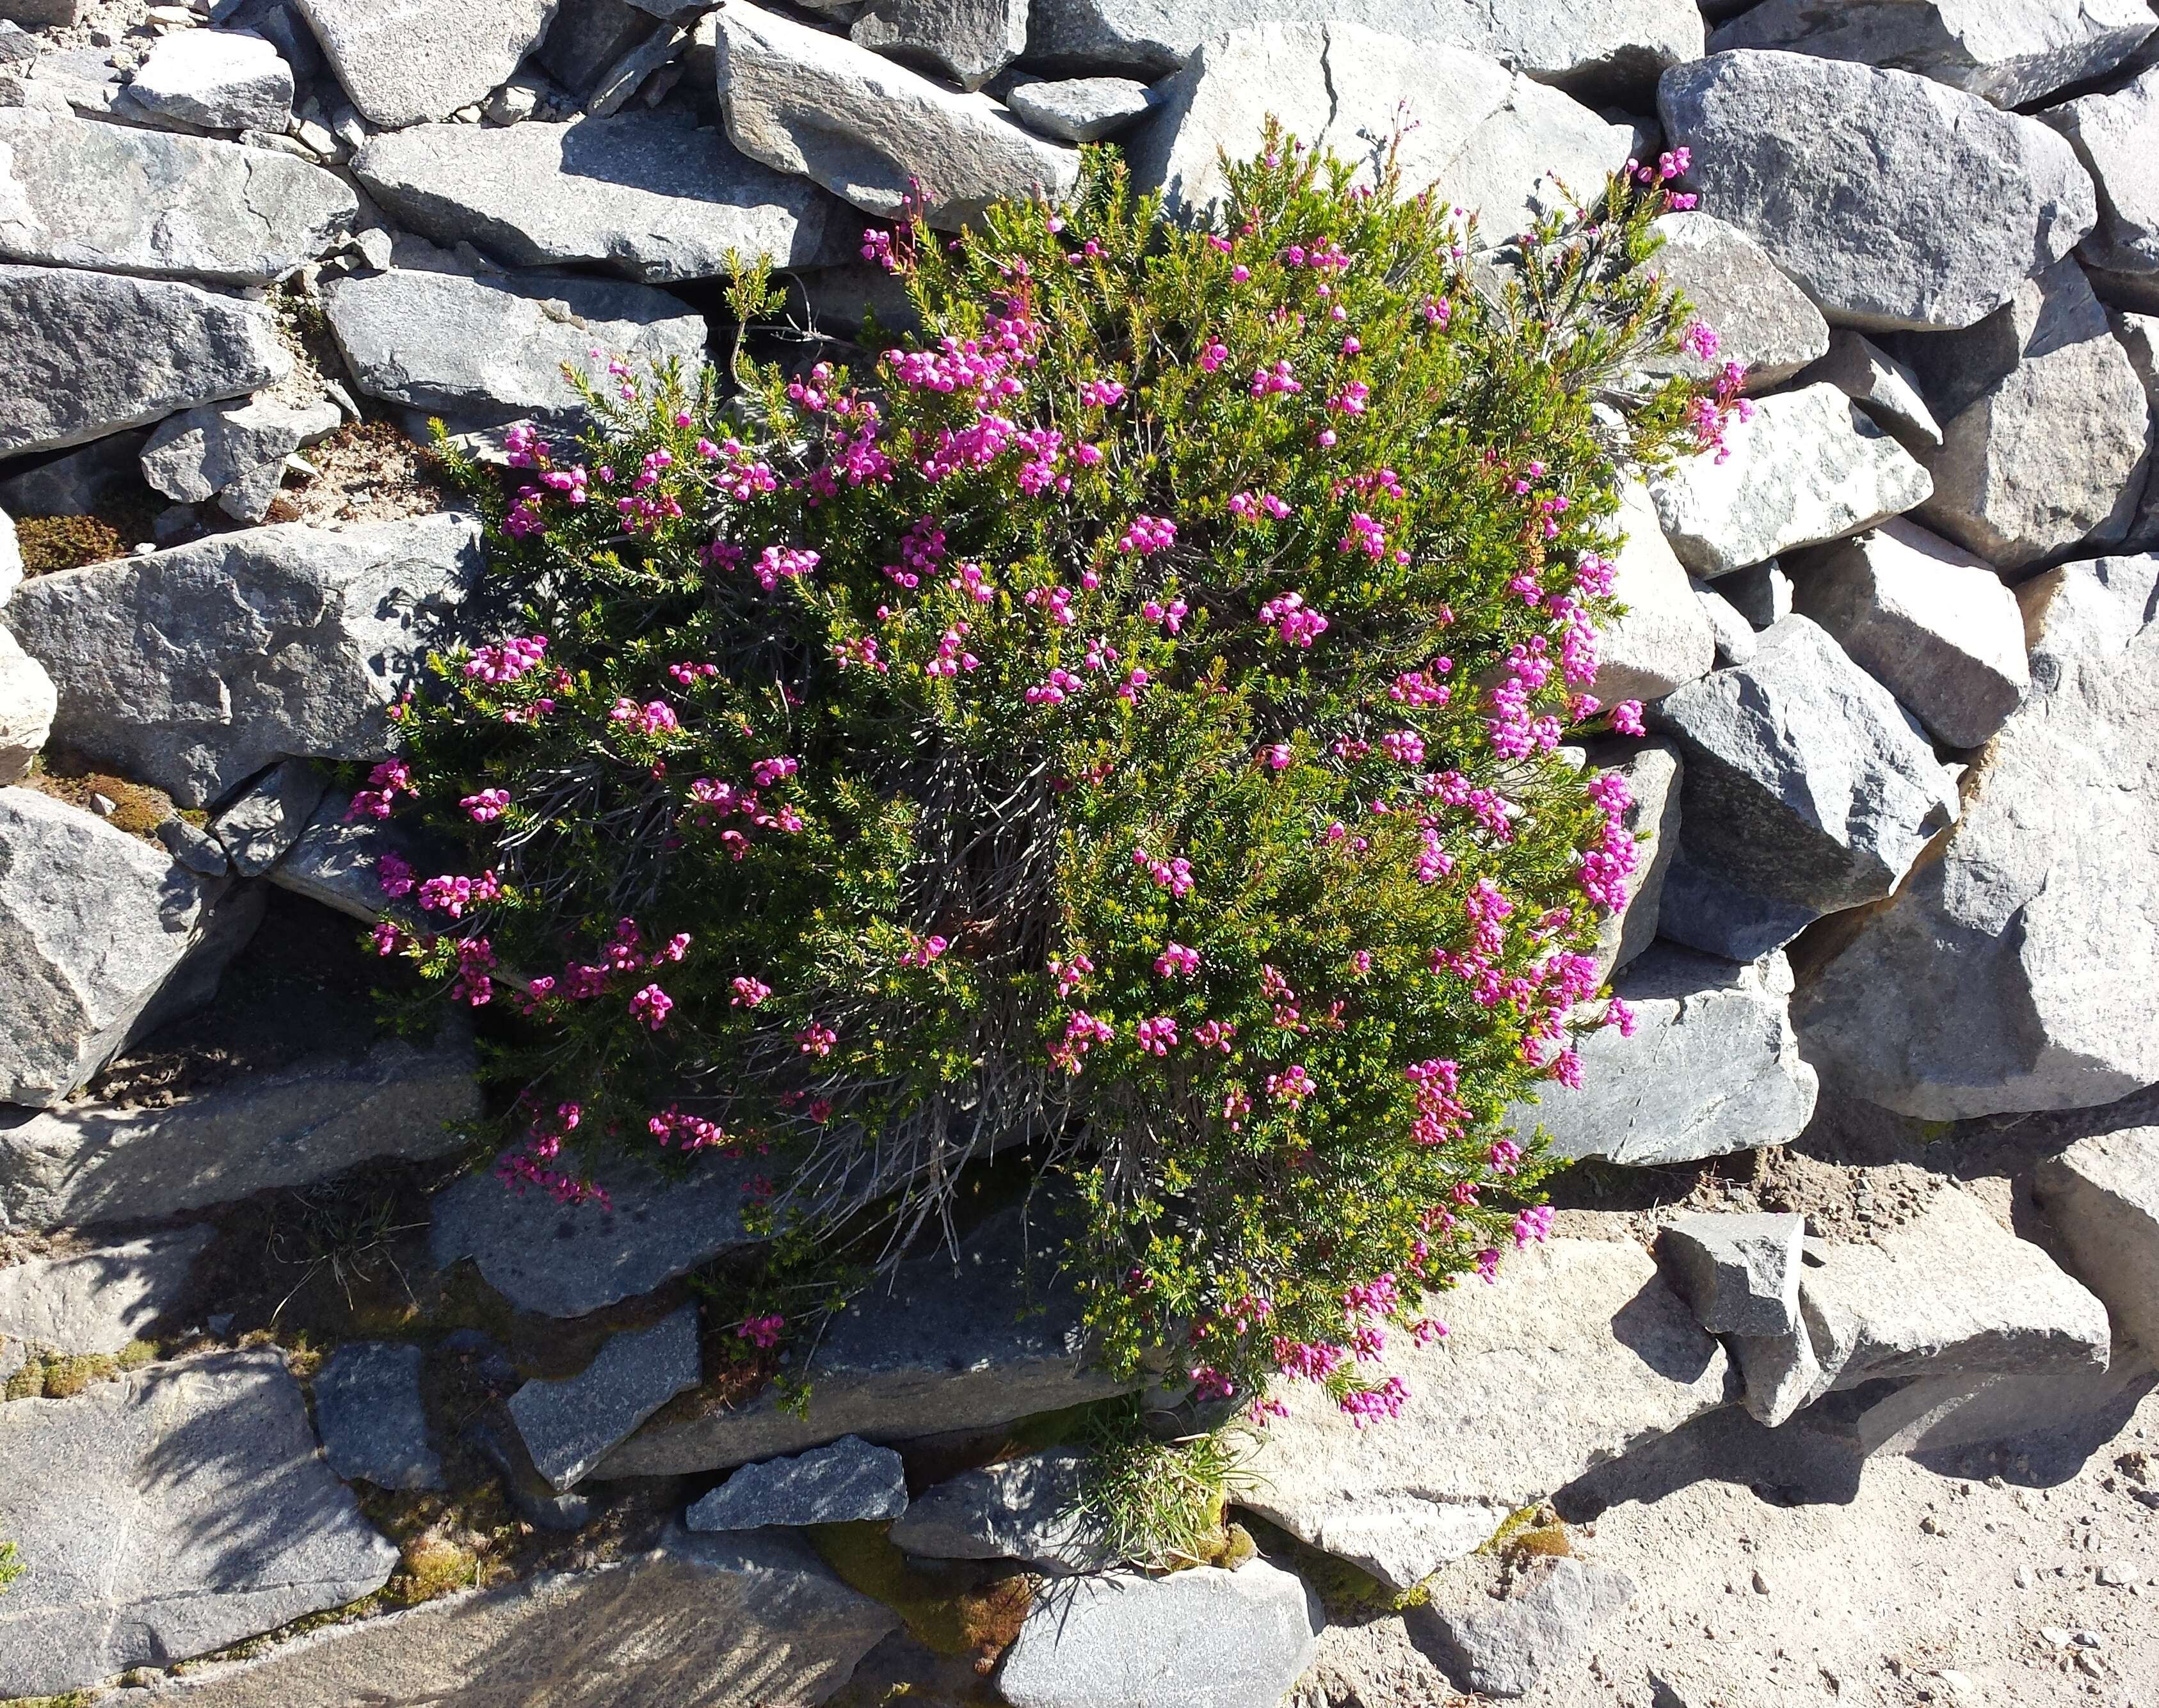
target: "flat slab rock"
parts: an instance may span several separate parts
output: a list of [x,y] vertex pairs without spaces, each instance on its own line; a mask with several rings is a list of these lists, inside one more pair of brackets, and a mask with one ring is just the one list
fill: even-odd
[[1084,1487],[1088,1455],[1077,1448],[1056,1448],[971,1470],[938,1484],[913,1501],[888,1535],[894,1545],[910,1554],[934,1559],[1012,1559],[1055,1576],[1100,1571],[1112,1562],[1101,1527],[1074,1511]]
[[1698,317],[1717,334],[1720,347],[1713,361],[1683,351],[1645,365],[1646,372],[1683,372],[1697,380],[1715,381],[1724,363],[1737,361],[1747,370],[1744,390],[1751,395],[1780,384],[1829,353],[1830,337],[1829,325],[1805,293],[1780,271],[1768,252],[1744,231],[1708,212],[1691,210],[1666,214],[1651,227],[1664,244],[1649,265],[1670,287],[1689,298]]
[[[57,707],[57,692],[42,665],[25,654],[4,626],[0,626],[0,785],[15,783],[27,774],[48,738]],[[0,572],[0,600],[4,600],[4,572]]]
[[2101,269],[2145,276],[2159,271],[2159,174],[2153,171],[2152,140],[2159,132],[2159,67],[2147,70],[2118,91],[2087,95],[2038,115],[2067,137],[2094,180],[2098,198],[2099,225],[2079,248],[2082,258]]
[[510,1398],[509,1407],[535,1467],[556,1490],[569,1489],[657,1409],[702,1379],[697,1308],[685,1306],[649,1328],[619,1332],[608,1340],[588,1369],[565,1380],[530,1380]]
[[1505,1596],[1453,1605],[1434,1601],[1428,1617],[1438,1633],[1445,1670],[1458,1686],[1488,1697],[1513,1698],[1527,1695],[1540,1679],[1573,1663],[1591,1646],[1597,1629],[1624,1609],[1638,1593],[1634,1582],[1625,1574],[1569,1557],[1535,1560],[1509,1585]]
[[1547,1496],[1591,1468],[1727,1401],[1732,1388],[1725,1354],[1639,1245],[1565,1238],[1509,1256],[1493,1285],[1473,1282],[1426,1302],[1450,1333],[1422,1349],[1397,1336],[1377,1374],[1400,1374],[1410,1391],[1401,1416],[1385,1428],[1362,1429],[1310,1388],[1287,1385],[1279,1394],[1291,1414],[1269,1424],[1248,1467],[1258,1482],[1239,1499],[1312,1545],[1359,1566],[1395,1589],[1408,1589],[1442,1564],[1478,1548],[1509,1514]]
[[144,1369],[62,1400],[23,1400],[0,1405],[0,1532],[18,1543],[26,1571],[9,1589],[0,1624],[0,1689],[11,1695],[57,1695],[138,1665],[161,1665],[213,1651],[315,1611],[343,1605],[381,1586],[399,1560],[396,1549],[372,1528],[317,1452],[300,1391],[276,1349],[228,1352]]
[[460,1708],[532,1708],[536,1702],[592,1700],[669,1708],[743,1708],[750,1701],[814,1708],[845,1687],[862,1656],[900,1625],[896,1614],[847,1586],[803,1544],[785,1537],[698,1537],[675,1529],[652,1551],[593,1571],[547,1573],[511,1586],[439,1599],[406,1612],[323,1630],[278,1645],[260,1659],[202,1672],[161,1687],[150,1699],[180,1708],[348,1708],[355,1702],[452,1704]]
[[49,1345],[65,1353],[116,1353],[185,1299],[192,1265],[215,1237],[214,1229],[199,1226],[164,1232],[89,1251],[28,1261],[0,1270],[0,1337]]
[[268,40],[258,34],[238,30],[194,29],[163,36],[155,42],[127,86],[127,104],[165,119],[216,132],[253,131],[282,137],[293,116],[293,71]]
[[431,0],[421,6],[406,0],[294,0],[343,86],[362,116],[377,127],[396,127],[448,117],[458,109],[483,100],[515,72],[520,60],[538,44],[559,8],[560,0]]
[[743,1467],[689,1508],[683,1522],[695,1531],[746,1531],[766,1526],[791,1526],[898,1519],[908,1508],[905,1468],[898,1453],[851,1436],[800,1455]]
[[2159,1128],[2148,1126],[2087,1137],[2039,1167],[2036,1185],[2051,1219],[2067,1243],[2074,1267],[2080,1277],[2105,1303],[2121,1330],[2148,1351],[2159,1348]]
[[419,1345],[350,1341],[338,1347],[319,1369],[312,1385],[317,1423],[328,1462],[339,1477],[395,1489],[438,1489],[447,1487],[440,1457],[429,1444],[428,1422],[421,1385],[424,1352]]

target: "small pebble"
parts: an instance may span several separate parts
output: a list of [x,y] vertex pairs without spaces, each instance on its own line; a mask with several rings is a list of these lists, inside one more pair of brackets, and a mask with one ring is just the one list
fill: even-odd
[[2136,1581],[2133,1567],[2119,1561],[2103,1564],[2096,1572],[2096,1581],[2104,1586],[2123,1586],[2133,1585]]
[[1758,1569],[1752,1573],[1752,1586],[1754,1592],[1759,1595],[1766,1596],[1771,1594],[1771,1585],[1761,1570]]
[[2027,1566],[2020,1564],[2015,1569],[2012,1575],[2013,1584],[2019,1589],[2030,1589],[2032,1581],[2032,1575]]

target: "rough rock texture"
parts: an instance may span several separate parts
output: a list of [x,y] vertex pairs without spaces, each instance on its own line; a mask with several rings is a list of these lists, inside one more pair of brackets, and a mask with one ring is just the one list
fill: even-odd
[[152,48],[127,86],[128,104],[163,118],[214,131],[254,131],[282,137],[292,118],[294,80],[292,70],[269,41],[258,35],[240,31],[192,30],[161,37]]
[[1007,100],[1011,111],[1020,122],[1039,133],[1063,141],[1082,143],[1117,135],[1151,111],[1160,100],[1147,85],[1129,78],[1090,77],[1026,83],[1013,87]]
[[1751,394],[1776,386],[1828,354],[1830,337],[1829,326],[1808,296],[1780,271],[1768,252],[1744,231],[1706,211],[1683,211],[1661,215],[1653,226],[1665,244],[1649,264],[1665,282],[1692,301],[1697,316],[1718,334],[1721,347],[1713,361],[1685,353],[1647,364],[1647,372],[1685,372],[1697,379],[1714,380],[1726,362],[1738,361],[1748,370],[1745,389]]
[[1915,373],[1860,332],[1841,328],[1832,333],[1829,354],[1803,376],[1809,383],[1826,382],[1838,386],[1872,419],[1918,458],[1942,445],[1942,429],[1926,402]]
[[966,91],[978,90],[1021,54],[1028,45],[1029,0],[870,0],[849,31],[854,43],[904,61],[923,64],[950,77]]
[[1686,572],[1665,539],[1649,494],[1636,481],[1622,484],[1617,525],[1625,531],[1625,541],[1613,556],[1613,597],[1627,608],[1624,614],[1598,632],[1599,670],[1588,691],[1607,706],[1624,700],[1652,701],[1707,674],[1713,664],[1715,639],[1711,624],[1692,593]]
[[26,774],[49,737],[58,703],[56,689],[41,664],[24,652],[5,625],[0,625],[0,786],[13,784]]
[[378,862],[384,852],[396,852],[418,870],[448,855],[439,842],[417,835],[411,826],[351,815],[351,794],[337,789],[326,794],[297,841],[269,873],[270,882],[370,924],[388,919],[412,929],[425,916],[409,897],[394,899],[385,896],[379,883]]
[[664,1708],[813,1708],[844,1687],[861,1659],[900,1623],[886,1607],[844,1585],[803,1543],[783,1537],[696,1537],[673,1529],[653,1551],[594,1571],[547,1573],[506,1587],[445,1598],[401,1613],[327,1629],[278,1645],[261,1659],[194,1675],[169,1688],[177,1708],[347,1708],[356,1703],[457,1705],[457,1708],[532,1708],[551,1702]]
[[[1423,1349],[1395,1337],[1378,1374],[1401,1374],[1410,1390],[1402,1416],[1389,1427],[1361,1430],[1321,1396],[1292,1385],[1281,1393],[1292,1414],[1271,1424],[1249,1466],[1260,1483],[1240,1499],[1323,1551],[1352,1560],[1399,1590],[1480,1545],[1510,1513],[1546,1496],[1591,1467],[1726,1401],[1726,1357],[1638,1245],[1564,1238],[1514,1255],[1494,1284],[1432,1297],[1429,1305],[1451,1332]],[[1489,1427],[1496,1416],[1510,1420],[1504,1430]]]
[[1584,1084],[1574,1091],[1554,1084],[1536,1105],[1519,1108],[1514,1119],[1523,1131],[1540,1125],[1551,1136],[1555,1153],[1571,1157],[1601,1155],[1629,1165],[1665,1164],[1788,1142],[1799,1135],[1815,1110],[1818,1076],[1800,1058],[1789,1014],[1793,976],[1781,953],[1750,965],[1722,960],[1663,943],[1636,960],[1613,983],[1614,992],[1635,1011],[1639,1024],[1632,1038],[1608,1026],[1577,1042]]
[[2027,567],[2075,546],[2118,544],[2126,537],[2148,470],[2148,407],[2142,383],[2078,264],[2067,261],[2021,286],[2010,303],[1970,329],[1949,337],[1902,339],[1898,350],[1917,370],[1944,433],[1943,448],[1923,458],[1934,477],[1934,495],[1918,511],[1927,523],[2006,571]]
[[1736,608],[1708,582],[1690,579],[1690,587],[1712,630],[1716,666],[1726,667],[1751,661],[1758,649],[1754,629]]
[[1088,1366],[1076,1301],[1038,1276],[1030,1290],[1023,1253],[1040,1250],[1044,1234],[1035,1229],[1031,1244],[1018,1211],[993,1218],[967,1243],[957,1264],[945,1252],[904,1263],[891,1291],[874,1289],[836,1317],[820,1345],[816,1381],[807,1417],[796,1417],[769,1391],[738,1409],[679,1406],[639,1432],[598,1467],[602,1477],[644,1476],[730,1467],[854,1434],[887,1441],[988,1425],[1108,1397],[1123,1386]]
[[292,523],[213,537],[159,553],[39,577],[10,603],[8,624],[53,676],[60,697],[55,737],[91,757],[167,789],[182,805],[202,806],[281,758],[365,758],[386,753],[390,725],[383,712],[415,679],[446,609],[478,576],[479,521],[468,514],[438,514],[333,532]]
[[[1755,659],[1675,693],[1650,709],[1651,722],[1679,741],[1686,763],[1682,792],[1682,863],[1727,886],[1783,906],[1819,914],[1883,897],[1897,886],[1932,837],[1956,817],[1957,798],[1923,735],[1884,687],[1858,669],[1822,629],[1804,616],[1791,616],[1761,636]],[[1680,939],[1714,950],[1685,919]]]
[[1328,148],[1359,166],[1364,178],[1403,111],[1415,121],[1399,155],[1406,190],[1436,185],[1442,197],[1483,213],[1485,230],[1497,239],[1524,225],[1545,174],[1556,174],[1580,195],[1591,194],[1631,153],[1632,132],[1606,122],[1573,100],[1464,49],[1378,33],[1347,23],[1266,23],[1206,42],[1162,89],[1163,107],[1126,145],[1136,185],[1162,189],[1172,209],[1210,208],[1225,191],[1220,154],[1236,159],[1257,149],[1266,117],[1275,116],[1309,145]]
[[1435,1602],[1431,1612],[1440,1634],[1444,1667],[1457,1685],[1487,1697],[1512,1698],[1527,1695],[1540,1677],[1572,1663],[1591,1643],[1596,1629],[1634,1599],[1636,1585],[1624,1574],[1571,1558],[1535,1560],[1510,1584],[1505,1596],[1459,1607]]
[[2149,1350],[2159,1347],[2159,1128],[2144,1127],[2087,1137],[2040,1166],[2036,1185],[2050,1219],[2066,1242],[2073,1266],[2084,1281],[2104,1301],[2120,1332]]
[[184,504],[199,504],[215,496],[225,513],[243,522],[261,523],[281,488],[287,459],[304,444],[317,443],[342,426],[345,417],[334,403],[325,402],[297,410],[263,398],[244,402],[210,405],[169,418],[152,432],[141,458],[145,477],[157,490]]
[[711,1162],[684,1181],[672,1181],[622,1166],[597,1176],[609,1193],[610,1209],[592,1203],[564,1207],[543,1193],[512,1191],[487,1170],[466,1176],[437,1194],[429,1235],[430,1254],[440,1266],[471,1257],[484,1279],[517,1308],[559,1317],[577,1317],[650,1291],[727,1250],[750,1243],[739,1216],[743,1191],[755,1168]]
[[2088,95],[2038,115],[2067,137],[2094,183],[2099,222],[2079,247],[2079,256],[2096,267],[2134,274],[2159,273],[2159,161],[2155,161],[2154,145],[2159,142],[2159,68],[2153,68],[2115,92]]
[[639,366],[676,356],[692,369],[704,359],[707,329],[678,299],[646,286],[553,274],[500,275],[401,268],[376,274],[325,280],[321,294],[333,331],[360,391],[384,401],[450,415],[469,425],[499,425],[528,417],[561,422],[581,411],[582,403],[561,375],[563,363],[589,370],[588,351],[595,346]]
[[26,788],[0,789],[0,1100],[44,1108],[60,1101],[118,1052],[188,955],[210,936],[216,887],[206,885],[167,856],[86,812]]
[[1804,1219],[1798,1214],[1694,1214],[1682,1216],[1664,1228],[1658,1249],[1678,1288],[1693,1307],[1702,1326],[1713,1333],[1763,1337],[1789,1334],[1799,1327],[1799,1297]]
[[1770,1428],[1778,1427],[1818,1397],[1825,1386],[1820,1366],[1802,1314],[1802,1320],[1793,1330],[1776,1335],[1727,1337],[1726,1346],[1744,1385],[1743,1406],[1751,1416]]
[[1970,326],[2006,302],[2026,277],[2065,256],[2093,226],[2096,214],[2090,181],[2064,140],[2038,122],[2006,113],[1941,84],[1907,74],[1785,53],[1737,51],[1675,67],[1661,78],[1658,101],[1668,144],[1690,147],[1694,160],[1687,180],[1711,210],[1749,232],[1837,324],[1872,329]]
[[66,1353],[117,1353],[184,1298],[192,1265],[214,1238],[214,1229],[197,1225],[56,1258],[35,1259],[0,1271],[0,1334],[16,1340],[44,1343]]
[[210,831],[241,877],[257,877],[267,871],[295,845],[322,801],[328,783],[319,769],[304,762],[292,760],[274,766],[210,823]]
[[1098,1526],[1072,1511],[1082,1488],[1087,1455],[1078,1448],[1058,1448],[966,1472],[933,1488],[912,1502],[888,1535],[893,1545],[908,1553],[932,1559],[1013,1559],[1058,1576],[1099,1571],[1111,1563],[1107,1541]]
[[1600,929],[1597,958],[1604,977],[1627,965],[1648,950],[1656,934],[1665,881],[1679,841],[1681,760],[1675,747],[1658,740],[1639,745],[1617,743],[1593,747],[1588,753],[1589,762],[1624,776],[1633,801],[1622,817],[1624,829],[1636,837],[1636,870],[1623,883],[1628,897],[1623,907],[1605,916]]
[[801,1455],[743,1467],[688,1509],[684,1523],[693,1531],[730,1531],[898,1518],[908,1508],[905,1470],[898,1453],[851,1436]]
[[0,259],[234,284],[265,283],[329,250],[355,220],[357,202],[351,189],[332,173],[269,148],[89,121],[31,109],[0,107]]
[[1903,519],[1893,519],[1873,531],[1792,559],[1796,607],[1830,634],[1853,661],[1884,685],[1938,739],[1951,748],[1975,748],[1991,737],[2020,703],[2029,684],[2022,619],[2014,596],[1985,562]]
[[653,283],[723,276],[727,251],[769,256],[777,267],[814,266],[852,251],[835,240],[844,219],[829,196],[804,179],[786,177],[737,152],[717,131],[697,129],[689,115],[638,113],[560,124],[529,123],[504,127],[426,126],[374,137],[354,158],[353,172],[399,224],[446,245],[469,240],[508,265],[522,267],[588,263]]
[[1694,573],[1712,578],[1757,564],[1781,552],[1858,531],[1922,504],[1934,489],[1927,471],[1833,385],[1817,384],[1757,402],[1752,420],[1732,422],[1727,432],[1727,458],[1697,457],[1650,479],[1650,491],[1665,533],[1680,561]]
[[369,1158],[445,1155],[461,1142],[449,1126],[479,1113],[470,1036],[448,1028],[439,1042],[424,1046],[389,1038],[199,1093],[182,1095],[168,1106],[116,1109],[86,1103],[39,1113],[0,1114],[0,1224],[33,1229],[130,1220],[235,1201],[259,1190],[325,1180]]
[[582,1481],[594,1465],[669,1400],[702,1379],[697,1308],[691,1304],[677,1310],[650,1328],[618,1333],[607,1341],[588,1369],[567,1380],[530,1380],[510,1398],[509,1408],[536,1469],[559,1491]]
[[621,59],[655,34],[654,15],[622,0],[565,0],[534,58],[537,64],[573,94],[589,95]]
[[1067,1580],[1039,1596],[1005,1655],[997,1679],[998,1693],[1014,1708],[1271,1708],[1310,1664],[1326,1621],[1318,1597],[1294,1576],[1259,1559],[1232,1572],[1204,1566],[1157,1579],[1119,1573]]
[[515,70],[519,62],[540,40],[557,12],[559,0],[295,0],[340,82],[361,115],[376,126],[395,127],[447,117],[462,106],[483,100]]
[[738,0],[719,14],[717,75],[731,138],[739,150],[779,171],[806,176],[865,211],[885,219],[896,215],[912,181],[928,200],[931,224],[955,229],[997,199],[1041,192],[1062,199],[1077,184],[1078,153],[1031,135],[985,95],[955,92],[871,51]]
[[2159,1031],[2150,1023],[2149,993],[2159,986],[2159,904],[2148,878],[2159,858],[2159,753],[2148,711],[2159,692],[2159,558],[2143,556],[2066,565],[2021,587],[2032,688],[1966,782],[1963,822],[1892,900],[1851,922],[1804,981],[1794,1013],[1805,1052],[1830,1075],[1873,1102],[1926,1119],[2104,1104],[2159,1079]]
[[0,456],[75,445],[203,403],[235,396],[273,383],[290,371],[290,360],[262,308],[184,284],[85,271],[0,264]]
[[1777,49],[1915,73],[2008,107],[2025,106],[2064,85],[2098,76],[2115,68],[2153,32],[2156,19],[2144,0],[1768,0],[1716,30],[1710,49]]
[[1793,583],[1777,559],[1719,577],[1718,590],[1755,629],[1766,630],[1793,613]]
[[339,1476],[348,1480],[364,1479],[385,1488],[437,1490],[446,1486],[440,1457],[428,1444],[427,1417],[420,1385],[424,1353],[419,1345],[350,1341],[335,1348],[312,1383],[316,1420],[328,1462]]
[[0,1532],[17,1542],[28,1570],[9,1589],[0,1626],[0,1689],[12,1696],[64,1692],[140,1664],[163,1664],[214,1650],[310,1612],[341,1605],[380,1587],[398,1560],[397,1550],[373,1529],[318,1454],[300,1393],[277,1349],[229,1352],[145,1369],[63,1400],[23,1400],[0,1406]]

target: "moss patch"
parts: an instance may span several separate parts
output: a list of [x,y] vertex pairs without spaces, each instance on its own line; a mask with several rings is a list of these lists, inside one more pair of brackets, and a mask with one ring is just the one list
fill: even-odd
[[[23,780],[24,785],[105,819],[112,826],[143,841],[156,843],[158,827],[179,815],[172,799],[162,790],[72,762],[65,755],[48,754],[45,761]],[[113,805],[109,815],[97,803],[98,796]]]
[[986,1561],[913,1562],[888,1540],[889,1521],[872,1520],[810,1527],[806,1534],[818,1552],[848,1586],[878,1601],[899,1615],[912,1636],[937,1654],[973,1657],[979,1671],[986,1671],[1016,1636],[1034,1597],[1031,1578]]
[[16,529],[26,575],[33,577],[127,556],[131,546],[110,523],[96,516],[18,517]]

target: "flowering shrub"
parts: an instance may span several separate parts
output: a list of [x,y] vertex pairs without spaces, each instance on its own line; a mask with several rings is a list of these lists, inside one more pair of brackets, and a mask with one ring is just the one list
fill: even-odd
[[[1496,297],[1473,283],[1471,234],[1446,210],[1280,140],[1243,167],[1214,229],[1179,229],[1095,154],[1074,207],[1001,206],[971,237],[872,231],[865,249],[903,274],[927,333],[847,369],[642,375],[616,362],[588,391],[595,425],[575,444],[517,434],[509,489],[466,466],[523,621],[494,643],[435,661],[439,686],[403,706],[404,756],[376,769],[356,812],[418,810],[469,850],[469,871],[380,872],[427,927],[376,932],[463,1002],[515,1009],[504,1174],[577,1198],[594,1149],[742,1154],[775,1242],[768,1281],[736,1332],[761,1348],[797,1330],[812,1291],[796,1260],[839,1245],[888,1261],[949,1212],[964,1167],[1012,1146],[1055,1183],[1064,1257],[1107,1365],[1125,1373],[1167,1356],[1204,1393],[1252,1398],[1275,1372],[1307,1379],[1361,1420],[1400,1404],[1368,1371],[1390,1333],[1437,1336],[1421,1296],[1545,1234],[1535,1154],[1502,1113],[1577,1071],[1573,1030],[1624,1018],[1588,954],[1633,860],[1622,779],[1581,772],[1560,747],[1567,732],[1633,722],[1589,700],[1596,622],[1609,614],[1614,459],[1654,463],[1716,437],[1721,409],[1683,382],[1633,379],[1645,355],[1677,348],[1686,313],[1644,272],[1659,177],[1615,178],[1596,220],[1552,218],[1506,247]],[[761,272],[744,267],[734,291],[745,323],[772,309]]]

